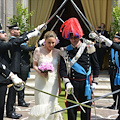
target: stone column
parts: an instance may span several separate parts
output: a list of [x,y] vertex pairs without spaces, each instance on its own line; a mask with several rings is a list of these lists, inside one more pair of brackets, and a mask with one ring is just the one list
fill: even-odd
[[[20,0],[0,0],[0,9],[1,7],[0,14],[0,23],[2,23],[3,27],[3,28],[7,33],[7,27],[5,26],[9,25],[8,22],[8,17],[10,17],[10,18],[14,15],[16,14],[16,3]],[[28,9],[28,0],[21,0],[21,1],[23,4],[24,9],[26,6]]]

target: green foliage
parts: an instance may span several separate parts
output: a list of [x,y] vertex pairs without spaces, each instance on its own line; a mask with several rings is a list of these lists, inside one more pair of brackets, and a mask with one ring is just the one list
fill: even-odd
[[21,33],[22,34],[27,31],[29,31],[34,28],[34,26],[30,26],[30,18],[33,14],[35,12],[31,11],[29,14],[27,8],[23,8],[23,3],[22,5],[19,1],[17,4],[16,2],[16,15],[12,15],[14,16],[11,18],[8,17],[8,23],[11,25],[16,24],[14,23],[18,22]]
[[120,32],[120,3],[118,6],[118,1],[113,1],[115,2],[115,6],[113,8],[112,15],[114,20],[111,24],[111,38],[113,38],[116,32]]

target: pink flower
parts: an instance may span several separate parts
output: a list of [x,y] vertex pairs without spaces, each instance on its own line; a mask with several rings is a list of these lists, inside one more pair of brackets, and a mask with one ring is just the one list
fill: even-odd
[[40,67],[39,65],[38,68],[41,72],[46,72],[50,71],[53,72],[54,70],[53,64],[51,63],[41,63]]

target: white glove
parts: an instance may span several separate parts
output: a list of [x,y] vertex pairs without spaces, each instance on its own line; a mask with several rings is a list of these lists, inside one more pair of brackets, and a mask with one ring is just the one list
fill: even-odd
[[95,43],[90,40],[85,39],[85,41],[84,42],[88,45],[95,45],[93,44]]
[[67,83],[66,86],[66,90],[67,94],[73,94],[74,93],[73,86],[71,83]]
[[103,42],[104,41],[106,45],[106,46],[110,47],[111,46],[113,42],[104,36],[102,35],[99,36],[101,42],[102,41]]
[[94,91],[96,87],[96,83],[92,83],[91,88],[92,91]]
[[[43,29],[41,30],[46,30],[47,29],[47,25],[45,25],[45,23],[42,24],[37,27],[37,30],[41,31],[39,30]],[[43,26],[44,26],[44,27],[43,28]]]
[[39,36],[40,35],[40,31],[36,30],[32,32],[27,34],[28,39],[30,39],[32,37]]
[[22,82],[23,82],[21,78],[20,78],[15,74],[16,75],[12,75],[10,79],[11,79],[14,84],[17,85],[22,84]]
[[45,39],[43,39],[39,41],[39,45],[41,46],[45,41]]
[[89,32],[89,38],[96,39],[98,38],[98,36],[95,32],[91,32],[90,34]]

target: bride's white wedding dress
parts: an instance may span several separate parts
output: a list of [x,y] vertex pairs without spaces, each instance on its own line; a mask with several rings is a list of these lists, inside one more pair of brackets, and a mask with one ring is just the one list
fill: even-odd
[[[50,93],[54,95],[58,95],[58,90],[59,88],[58,83],[58,79],[57,72],[59,61],[59,50],[54,48],[51,55],[49,53],[45,47],[38,47],[36,51],[35,49],[33,60],[38,62],[38,67],[41,63],[50,62],[52,63],[54,67],[54,71],[48,73],[48,77],[46,78],[42,77],[40,74],[36,73],[35,84],[35,88],[39,89],[46,92]],[[58,102],[58,98],[45,94],[41,92],[35,91],[35,106],[33,106],[30,112],[29,120],[63,120],[62,114],[61,113],[57,113],[53,115],[50,115],[50,113],[58,110],[63,109],[59,106]]]

